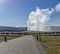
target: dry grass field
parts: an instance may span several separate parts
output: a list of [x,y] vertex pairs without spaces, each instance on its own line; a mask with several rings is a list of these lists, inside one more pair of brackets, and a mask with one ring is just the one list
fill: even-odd
[[44,49],[47,53],[48,54],[60,54],[60,36],[41,36],[41,44]]
[[[7,40],[11,40],[19,37],[20,36],[7,36]],[[4,40],[4,36],[0,36],[0,42],[3,42]]]

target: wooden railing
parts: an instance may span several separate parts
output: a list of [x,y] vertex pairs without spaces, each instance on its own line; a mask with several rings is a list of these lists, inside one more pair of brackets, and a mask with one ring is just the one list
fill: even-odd
[[60,36],[60,32],[29,32],[25,31],[27,32],[0,32],[0,36],[3,35],[43,35],[44,37],[44,35],[48,36],[52,35],[50,36]]

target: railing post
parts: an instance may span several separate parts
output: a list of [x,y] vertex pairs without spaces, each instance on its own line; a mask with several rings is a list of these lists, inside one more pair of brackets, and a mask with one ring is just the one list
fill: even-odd
[[37,41],[38,39],[38,34],[37,36]]
[[7,42],[7,38],[8,37],[4,36],[4,41]]
[[4,40],[6,43],[7,41],[7,35],[6,37],[7,33],[5,33]]
[[37,40],[40,41],[41,41],[41,35],[37,35]]
[[39,38],[40,40],[41,42],[41,34]]

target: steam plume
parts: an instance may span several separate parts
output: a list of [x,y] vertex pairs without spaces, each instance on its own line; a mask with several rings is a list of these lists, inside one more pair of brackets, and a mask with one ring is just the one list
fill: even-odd
[[[45,31],[47,27],[48,22],[49,24],[50,16],[54,10],[53,9],[49,10],[48,8],[46,9],[39,9],[37,6],[36,11],[32,11],[29,15],[27,24],[28,28],[28,31],[31,31],[29,30],[34,31]],[[48,30],[48,29],[47,28],[47,30]]]

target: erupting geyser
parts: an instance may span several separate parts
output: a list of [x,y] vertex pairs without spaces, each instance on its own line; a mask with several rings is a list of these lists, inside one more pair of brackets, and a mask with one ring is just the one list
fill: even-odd
[[[52,15],[53,9],[49,10],[48,8],[46,9],[41,9],[37,7],[36,10],[37,11],[32,11],[29,15],[27,24],[28,28],[28,31],[45,31],[46,30],[47,26],[47,23],[48,25],[50,18],[51,13]],[[49,29],[50,28],[47,29],[48,31]]]

